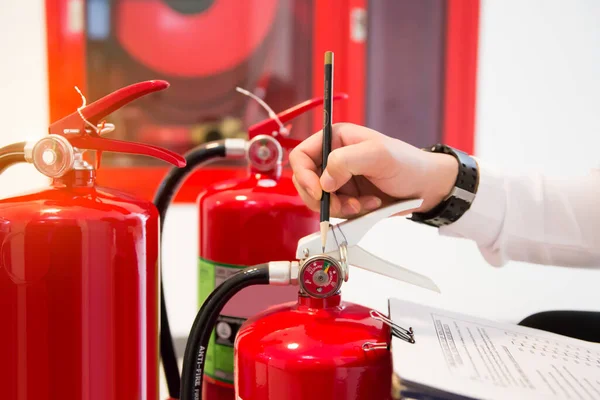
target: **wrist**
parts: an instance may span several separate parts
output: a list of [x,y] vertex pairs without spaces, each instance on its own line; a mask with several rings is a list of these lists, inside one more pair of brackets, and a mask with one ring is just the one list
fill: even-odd
[[420,196],[423,200],[423,205],[415,212],[424,213],[430,211],[442,202],[452,193],[459,171],[458,160],[453,156],[448,154],[423,152],[423,154],[428,158],[427,163],[430,167],[424,177],[424,186]]

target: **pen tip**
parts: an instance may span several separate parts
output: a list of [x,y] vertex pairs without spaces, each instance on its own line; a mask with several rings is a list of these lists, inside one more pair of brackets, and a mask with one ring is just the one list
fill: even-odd
[[331,51],[327,51],[325,54],[325,64],[333,64],[333,52]]

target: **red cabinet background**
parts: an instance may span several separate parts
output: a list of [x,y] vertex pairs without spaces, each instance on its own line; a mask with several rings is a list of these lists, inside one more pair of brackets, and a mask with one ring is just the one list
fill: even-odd
[[[327,49],[335,52],[335,90],[347,92],[351,98],[334,106],[334,121],[346,121],[366,125],[421,147],[440,140],[472,153],[474,119],[479,1],[473,0],[243,0],[46,0],[48,40],[49,101],[51,121],[75,111],[82,101],[73,86],[78,86],[90,102],[122,86],[146,79],[164,79],[172,83],[169,89],[136,102],[110,116],[117,129],[111,135],[116,138],[155,144],[183,153],[199,143],[225,137],[244,137],[246,127],[267,116],[257,103],[234,90],[239,86],[257,93],[277,112],[312,97],[323,95],[323,54]],[[143,157],[105,154],[98,175],[99,182],[151,199],[168,167]],[[193,203],[198,192],[194,187],[243,173],[230,162],[221,162],[191,176],[175,200]],[[292,135],[303,139],[321,127],[321,112],[317,110],[294,121]]]

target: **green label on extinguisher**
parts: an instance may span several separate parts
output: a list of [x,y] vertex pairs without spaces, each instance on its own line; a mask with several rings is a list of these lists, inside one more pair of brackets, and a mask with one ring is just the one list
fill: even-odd
[[[234,378],[234,341],[237,333],[245,319],[221,314],[218,319],[207,348],[204,373],[214,379],[226,383],[233,384]],[[199,308],[206,299],[218,285],[245,266],[240,266],[214,263],[203,258],[199,258],[199,291]]]

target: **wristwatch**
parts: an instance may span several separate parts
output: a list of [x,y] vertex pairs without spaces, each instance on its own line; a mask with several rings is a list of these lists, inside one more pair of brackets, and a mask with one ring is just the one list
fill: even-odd
[[479,171],[477,163],[474,158],[463,152],[446,145],[439,144],[422,150],[438,153],[442,153],[454,156],[457,160],[459,164],[458,172],[454,187],[450,193],[445,199],[432,209],[425,213],[413,213],[410,219],[413,221],[426,224],[431,226],[438,227],[450,224],[458,220],[470,207],[476,195],[479,181]]

